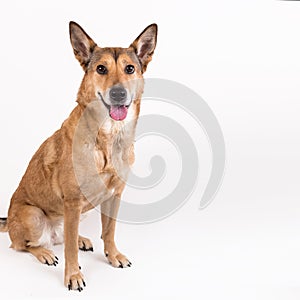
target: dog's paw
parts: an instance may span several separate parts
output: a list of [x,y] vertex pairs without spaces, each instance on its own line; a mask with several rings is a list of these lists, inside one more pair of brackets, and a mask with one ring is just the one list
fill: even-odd
[[85,238],[81,236],[79,236],[78,241],[78,245],[80,250],[85,251],[89,251],[93,252],[93,246],[91,241],[87,238]]
[[127,256],[125,256],[119,252],[114,253],[110,253],[107,251],[105,251],[105,255],[107,258],[109,262],[113,267],[120,268],[124,268],[131,267],[132,263],[125,257]]
[[80,292],[81,292],[86,285],[82,274],[81,272],[78,272],[69,276],[67,274],[65,277],[65,284],[69,291],[70,290],[76,290]]
[[52,251],[44,248],[42,247],[38,247],[36,248],[30,248],[28,251],[36,257],[40,262],[49,266],[56,266],[58,263],[58,257],[56,257]]

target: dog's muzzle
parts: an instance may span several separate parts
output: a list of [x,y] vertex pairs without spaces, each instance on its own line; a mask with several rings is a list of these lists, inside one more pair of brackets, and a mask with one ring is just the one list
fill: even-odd
[[109,114],[112,119],[116,121],[121,121],[125,119],[127,115],[129,106],[130,106],[131,102],[128,104],[127,92],[125,88],[118,86],[114,87],[112,87],[109,92],[109,100],[110,104],[107,103],[104,99],[101,93],[98,93],[102,101],[109,111]]

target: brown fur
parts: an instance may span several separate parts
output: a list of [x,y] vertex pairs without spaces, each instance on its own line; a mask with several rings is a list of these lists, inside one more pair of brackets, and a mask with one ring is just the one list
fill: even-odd
[[[11,200],[7,223],[3,219],[0,223],[0,230],[4,232],[7,228],[12,242],[11,247],[17,250],[28,251],[43,263],[54,265],[58,264],[57,257],[48,248],[47,241],[43,241],[45,231],[49,231],[52,244],[62,242],[58,237],[64,223],[65,261],[65,285],[72,289],[81,291],[85,284],[78,263],[78,248],[86,251],[93,250],[92,244],[89,239],[79,236],[78,229],[80,215],[100,204],[102,213],[102,238],[104,242],[104,251],[110,263],[115,267],[126,267],[131,265],[128,259],[118,251],[114,241],[115,221],[120,201],[125,184],[123,179],[127,176],[130,166],[134,161],[133,145],[134,141],[135,128],[140,109],[140,104],[143,87],[142,75],[151,59],[155,47],[157,28],[155,24],[149,26],[133,43],[129,48],[99,48],[77,23],[70,22],[70,36],[75,55],[85,72],[78,94],[77,105],[59,130],[44,142],[33,157],[20,183]],[[103,93],[116,84],[121,84],[136,95],[128,111],[129,121],[115,121],[108,116],[108,110],[97,96],[98,91]],[[96,72],[97,65],[105,65],[110,72],[106,75],[101,75]],[[126,74],[123,69],[129,64],[135,66],[135,74]],[[100,177],[103,185],[97,186],[92,183]],[[96,175],[89,157],[93,157],[96,167]],[[104,122],[99,129],[99,118]],[[94,139],[92,132],[97,129]]]

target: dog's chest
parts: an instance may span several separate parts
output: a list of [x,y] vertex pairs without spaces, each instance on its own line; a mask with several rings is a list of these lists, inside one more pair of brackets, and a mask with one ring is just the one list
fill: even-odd
[[115,123],[115,125],[104,129],[99,131],[96,145],[94,155],[95,161],[98,169],[100,173],[107,173],[121,175],[124,168],[128,167],[132,162],[133,149],[134,133],[132,128],[123,124]]
[[82,180],[80,186],[85,197],[94,207],[104,201],[109,199],[112,195],[117,194],[121,186],[126,182],[130,167],[134,160],[133,138],[129,135],[122,132],[118,132],[114,135],[110,135],[104,134],[100,131],[98,135],[96,144],[90,144],[86,145],[85,157],[92,157],[88,161],[88,163],[83,166],[85,171],[81,176]]
[[123,177],[122,175],[125,170],[128,169],[129,165],[127,156],[126,152],[122,149],[119,149],[116,151],[113,150],[112,153],[101,151],[103,150],[95,149],[94,154],[94,159],[96,167],[100,176],[104,178],[108,178],[105,181],[109,180],[110,177]]

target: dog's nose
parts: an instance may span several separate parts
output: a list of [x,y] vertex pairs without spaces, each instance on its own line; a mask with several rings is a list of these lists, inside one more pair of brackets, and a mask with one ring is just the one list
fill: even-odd
[[122,87],[115,87],[111,88],[111,89],[109,93],[110,97],[113,101],[119,102],[126,99],[127,95],[127,94],[126,90]]

